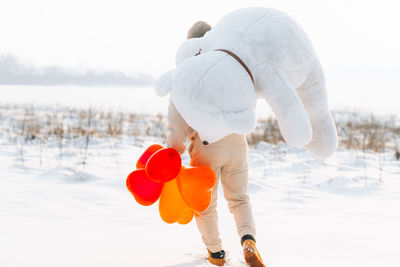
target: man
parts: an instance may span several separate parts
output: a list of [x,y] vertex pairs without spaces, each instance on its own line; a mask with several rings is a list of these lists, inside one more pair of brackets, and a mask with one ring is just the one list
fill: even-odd
[[[201,141],[198,135],[185,121],[177,110],[174,104],[170,101],[168,112],[169,126],[168,124],[169,133],[167,139],[167,145],[174,148],[182,155],[185,150],[185,138],[188,137],[190,141],[189,152],[192,166],[210,166],[214,171],[221,182],[226,200],[230,211],[234,216],[238,233],[241,239],[241,243],[243,247],[245,260],[250,266],[257,267],[265,266],[256,247],[255,237],[256,231],[247,190],[248,180],[248,172],[247,157],[248,147],[245,135],[237,134],[230,134],[218,141],[210,144]],[[195,215],[196,222],[204,243],[208,251],[208,259],[210,263],[219,266],[225,265],[225,253],[223,249],[217,225],[218,221],[216,208],[217,204],[217,191],[218,181],[212,192],[211,203],[207,210]],[[205,33],[211,29],[211,26],[205,22],[199,21],[194,24],[188,31],[187,39],[203,37]]]

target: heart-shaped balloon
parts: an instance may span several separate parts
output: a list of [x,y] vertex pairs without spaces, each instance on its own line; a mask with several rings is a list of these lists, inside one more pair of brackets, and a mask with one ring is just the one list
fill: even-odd
[[180,217],[177,222],[182,225],[187,224],[191,221],[194,215],[194,211],[191,208],[187,207],[182,213]]
[[160,145],[155,144],[147,148],[138,160],[136,166],[138,168],[127,176],[126,184],[129,190],[139,204],[146,206],[153,205],[160,197],[159,208],[160,216],[166,223],[173,223],[188,224],[192,219],[195,212],[201,212],[207,209],[210,204],[212,189],[216,183],[216,177],[214,171],[209,167],[202,166],[194,167],[183,167],[180,155],[174,148],[164,148]]
[[185,224],[189,223],[192,219],[193,215],[193,210],[189,208],[183,199],[179,191],[176,179],[173,179],[165,184],[160,197],[159,206],[159,210],[160,216],[162,220],[168,223],[173,223],[177,222],[181,224]]
[[187,168],[182,166],[181,171],[178,176],[176,180],[178,185],[179,190],[185,203],[196,212],[200,212],[204,211],[209,207],[211,200],[212,189],[216,183],[216,176],[213,170],[209,167],[203,166],[191,167]]
[[147,162],[150,157],[157,151],[163,148],[163,146],[156,144],[150,146],[146,149],[138,160],[136,166],[137,169],[144,168],[145,168]]
[[171,148],[164,148],[157,151],[151,155],[147,162],[145,167],[147,175],[151,179],[156,182],[167,182],[175,178],[179,173],[181,168],[181,164],[182,164],[180,155],[175,149]]
[[157,201],[161,194],[164,184],[155,182],[149,179],[146,173],[145,169],[138,169],[130,173],[127,178],[126,183],[128,189],[132,194],[138,203],[142,205],[147,206],[151,205]]

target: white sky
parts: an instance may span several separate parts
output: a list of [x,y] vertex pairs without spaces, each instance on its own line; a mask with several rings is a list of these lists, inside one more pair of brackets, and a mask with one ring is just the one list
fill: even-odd
[[193,1],[187,0],[146,0],[140,1],[130,0],[0,0],[0,54],[10,53],[37,65],[51,65],[55,64],[74,67],[121,70],[127,72],[148,72],[157,76],[173,67],[176,50],[180,43],[185,40],[188,28],[197,20],[205,20],[214,25],[222,16],[235,9],[251,6],[264,6],[279,9],[291,15],[308,33],[323,64],[332,68],[354,67],[386,69],[391,68],[400,68],[400,36],[399,31],[400,21],[398,1],[382,0],[378,1],[340,0],[331,1],[313,0],[273,0],[267,1],[237,0],[224,1],[210,0]]

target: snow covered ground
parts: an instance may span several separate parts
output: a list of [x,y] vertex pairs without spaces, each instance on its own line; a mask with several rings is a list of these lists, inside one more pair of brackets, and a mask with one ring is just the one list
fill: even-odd
[[[212,266],[205,261],[206,251],[202,243],[194,221],[185,226],[165,224],[159,217],[157,204],[146,208],[137,204],[125,187],[126,176],[133,170],[137,159],[146,147],[156,141],[153,137],[139,138],[131,137],[90,139],[86,164],[82,164],[85,153],[85,139],[78,140],[72,145],[64,147],[61,153],[56,140],[50,141],[42,152],[42,164],[39,159],[40,146],[28,143],[22,149],[3,132],[0,137],[0,267],[43,267],[64,266],[173,267]],[[377,267],[400,267],[400,164],[391,151],[381,155],[371,152],[340,150],[330,159],[320,161],[306,151],[290,148],[284,144],[273,146],[262,142],[249,149],[249,188],[257,229],[257,244],[267,265],[271,267]],[[233,219],[220,190],[219,195],[219,223],[224,248],[227,252],[228,266],[245,267]],[[61,95],[47,88],[41,88],[49,94],[40,101],[40,94],[31,99],[9,95],[6,102],[15,103],[39,103],[55,109],[52,105],[59,99],[59,104],[87,108],[90,101],[98,104],[102,101],[89,97],[80,103],[79,90],[75,88]],[[117,89],[121,97],[121,102],[114,99],[109,102],[121,103],[122,110],[139,111],[152,114],[163,113],[167,103],[163,100],[147,110],[145,106],[149,106],[145,94],[138,93],[136,98],[144,100],[132,102]],[[188,164],[188,156],[184,155],[184,163]],[[113,110],[118,106],[105,107]]]

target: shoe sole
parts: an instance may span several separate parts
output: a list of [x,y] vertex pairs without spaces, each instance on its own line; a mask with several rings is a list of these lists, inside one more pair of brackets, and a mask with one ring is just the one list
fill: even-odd
[[226,262],[227,261],[223,260],[218,259],[217,261],[213,260],[211,260],[208,258],[207,257],[208,262],[213,265],[218,266],[224,266]]
[[260,260],[254,252],[247,251],[244,256],[245,256],[245,260],[247,264],[249,264],[250,267],[265,267],[265,266]]

